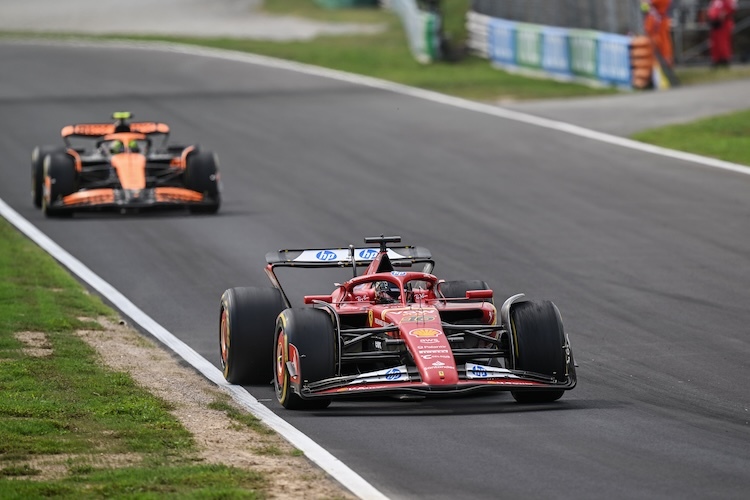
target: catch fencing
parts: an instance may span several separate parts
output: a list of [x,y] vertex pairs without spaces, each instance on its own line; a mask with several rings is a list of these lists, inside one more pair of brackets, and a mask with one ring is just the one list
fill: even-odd
[[[491,17],[526,23],[565,28],[591,30],[623,35],[643,35],[643,16],[640,8],[641,0],[472,0],[471,11]],[[699,64],[708,62],[708,49],[709,27],[704,14],[711,0],[672,0],[670,12],[675,63],[680,64]],[[750,0],[739,0],[734,37],[736,54],[742,63],[750,60]]]
[[471,11],[492,17],[511,20],[519,22],[565,28],[584,29],[624,35],[641,33],[643,28],[642,14],[640,8],[641,0],[472,0]]

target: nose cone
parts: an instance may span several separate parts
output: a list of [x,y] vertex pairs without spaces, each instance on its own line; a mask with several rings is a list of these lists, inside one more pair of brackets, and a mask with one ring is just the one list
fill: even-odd
[[140,190],[146,188],[146,178],[145,174],[146,160],[144,155],[137,153],[122,153],[113,156],[111,159],[112,165],[115,169],[123,189],[132,190]]

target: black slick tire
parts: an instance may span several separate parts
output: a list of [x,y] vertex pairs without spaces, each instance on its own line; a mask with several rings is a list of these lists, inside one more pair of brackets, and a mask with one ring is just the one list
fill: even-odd
[[221,297],[220,310],[219,344],[222,369],[225,379],[232,384],[247,385],[269,384],[273,376],[273,354],[274,330],[277,316],[285,307],[280,291],[272,287],[239,287],[226,290]]
[[205,204],[199,205],[190,205],[189,210],[193,213],[208,213],[212,214],[218,212],[220,205],[220,199],[218,165],[218,160],[216,154],[210,151],[191,152],[187,157],[184,178],[186,188],[203,194],[205,198]]
[[70,216],[73,212],[69,209],[56,207],[53,203],[66,196],[75,193],[77,189],[77,175],[74,160],[71,156],[64,152],[55,152],[44,157],[43,165],[44,175],[44,181],[49,187],[48,193],[44,193],[42,200],[42,209],[45,215],[51,217]]
[[[512,305],[510,312],[512,340],[515,345],[515,369],[547,375],[561,382],[566,381],[566,352],[564,346],[566,342],[562,321],[556,306],[551,301],[528,301]],[[546,403],[559,400],[565,390],[547,390],[511,391],[512,396],[518,403]]]
[[[287,410],[317,410],[327,408],[331,401],[327,398],[302,399],[295,391],[305,382],[313,382],[333,377],[336,372],[336,332],[330,316],[325,310],[311,308],[286,309],[278,318],[276,329],[274,383],[277,400]],[[287,365],[288,360],[298,363],[299,371],[294,378]]]
[[42,204],[44,177],[44,168],[43,163],[46,156],[58,152],[62,152],[65,150],[58,146],[45,145],[35,147],[32,152],[31,159],[31,190],[32,202],[35,207],[41,208]]

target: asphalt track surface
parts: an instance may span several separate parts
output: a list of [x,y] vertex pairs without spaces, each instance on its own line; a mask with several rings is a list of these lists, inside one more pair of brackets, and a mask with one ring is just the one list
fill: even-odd
[[[279,410],[270,387],[248,387],[252,394],[391,498],[746,498],[750,487],[750,347],[749,332],[750,176],[635,150],[545,128],[365,86],[246,63],[166,52],[108,48],[0,44],[0,148],[3,152],[0,198],[217,367],[218,306],[221,293],[231,286],[265,285],[264,254],[271,249],[346,245],[380,233],[402,235],[404,242],[429,247],[437,261],[436,274],[447,279],[485,279],[499,300],[516,293],[552,300],[559,306],[578,361],[579,386],[553,405],[519,406],[506,393],[454,400],[337,402],[324,412],[302,413]],[[57,143],[60,127],[71,122],[99,121],[124,108],[139,118],[170,122],[175,142],[195,142],[220,154],[225,203],[217,216],[190,216],[185,213],[78,215],[71,219],[48,220],[30,204],[28,159],[35,144]],[[302,272],[295,292],[329,292],[334,278]]]

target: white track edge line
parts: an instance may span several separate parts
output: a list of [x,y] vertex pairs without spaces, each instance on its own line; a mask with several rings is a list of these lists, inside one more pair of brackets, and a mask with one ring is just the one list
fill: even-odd
[[209,380],[227,392],[241,405],[303,452],[307,457],[359,498],[369,500],[383,500],[387,498],[356,473],[311,439],[263,405],[242,387],[227,383],[219,370],[185,343],[177,338],[134,304],[120,292],[47,236],[0,198],[0,213],[5,219],[62,265],[106,299],[125,315],[183,359]]
[[743,165],[696,154],[683,152],[649,144],[560,121],[541,117],[492,105],[465,99],[375,78],[267,56],[230,50],[159,41],[103,40],[95,42],[85,39],[68,38],[60,40],[9,38],[0,41],[22,44],[49,45],[64,45],[91,48],[124,48],[146,50],[154,50],[207,57],[246,63],[287,70],[375,88],[497,117],[528,124],[630,149],[678,160],[704,165],[708,167],[750,175],[750,166]]

